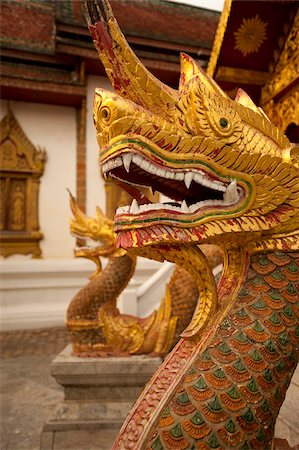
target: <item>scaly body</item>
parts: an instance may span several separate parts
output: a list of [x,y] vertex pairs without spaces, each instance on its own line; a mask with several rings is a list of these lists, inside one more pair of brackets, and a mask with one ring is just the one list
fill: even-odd
[[[299,152],[241,89],[234,100],[230,99],[212,79],[187,55],[181,55],[181,76],[178,90],[173,90],[154,78],[132,52],[119,29],[107,0],[84,0],[83,5],[88,24],[100,57],[117,93],[98,89],[95,96],[94,115],[103,174],[128,186],[135,199],[131,204],[116,211],[115,224],[119,246],[132,253],[162,261],[166,259],[184,267],[194,278],[198,287],[200,300],[189,324],[182,334],[182,339],[153,378],[134,406],[122,428],[113,449],[231,449],[270,449],[275,421],[293,371],[298,361],[298,279],[299,223]],[[220,245],[224,253],[224,271],[217,287],[200,246],[203,242]],[[138,185],[154,187],[174,201],[170,204],[152,204],[139,194]]]

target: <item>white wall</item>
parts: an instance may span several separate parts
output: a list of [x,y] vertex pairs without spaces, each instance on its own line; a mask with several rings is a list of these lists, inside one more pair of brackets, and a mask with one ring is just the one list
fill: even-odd
[[[69,221],[70,211],[67,187],[75,194],[76,178],[76,112],[74,108],[40,104],[11,101],[9,106],[25,133],[35,146],[45,148],[47,155],[47,161],[45,165],[45,172],[41,179],[39,205],[40,228],[45,238],[40,242],[43,258],[67,258],[73,256],[74,239],[69,232]],[[1,101],[0,119],[7,113],[7,102]],[[26,259],[20,255],[19,259]]]

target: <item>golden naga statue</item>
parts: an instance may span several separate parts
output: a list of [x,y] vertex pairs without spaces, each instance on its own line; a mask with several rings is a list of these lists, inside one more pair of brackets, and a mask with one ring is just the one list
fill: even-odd
[[[83,6],[88,25],[101,59],[116,91],[96,90],[94,112],[102,169],[104,177],[116,179],[129,186],[135,197],[132,205],[118,209],[115,219],[118,246],[132,253],[163,261],[168,260],[182,266],[194,276],[200,295],[200,301],[190,322],[176,346],[150,381],[133,407],[112,449],[156,450],[169,449],[270,449],[273,436],[275,421],[298,360],[299,339],[298,324],[299,309],[298,304],[299,245],[298,236],[299,212],[299,152],[242,90],[231,100],[209,76],[187,54],[181,56],[181,75],[179,89],[174,91],[154,78],[132,52],[120,30],[107,0],[84,0]],[[207,260],[198,245],[210,242],[220,246],[224,254],[224,269],[217,287]],[[151,204],[139,195],[138,185],[151,186],[174,200],[172,204]]]
[[[129,354],[141,354],[150,353],[163,356],[172,348],[179,338],[180,334],[190,321],[198,296],[197,287],[192,277],[184,269],[177,267],[172,276],[158,310],[153,312],[149,317],[141,318],[119,313],[117,306],[117,298],[129,282],[135,270],[136,256],[131,255],[124,250],[116,248],[116,235],[113,228],[113,222],[106,217],[98,206],[95,219],[88,217],[81,211],[72,195],[70,195],[70,205],[74,218],[70,222],[70,227],[72,234],[80,238],[88,238],[93,240],[97,243],[96,247],[78,247],[75,251],[75,256],[91,259],[96,265],[96,270],[92,276],[90,282],[78,292],[68,307],[66,323],[72,343],[74,354],[82,356],[95,356]],[[213,247],[210,251],[210,259],[212,266],[220,262],[220,255]],[[101,257],[106,257],[109,261],[106,267],[102,271]]]

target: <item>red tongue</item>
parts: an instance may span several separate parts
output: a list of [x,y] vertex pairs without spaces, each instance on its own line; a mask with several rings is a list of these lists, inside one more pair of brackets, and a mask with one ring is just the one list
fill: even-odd
[[124,183],[120,181],[117,181],[117,184],[129,194],[129,195],[137,200],[138,205],[148,204],[152,202],[140,191],[135,187],[131,185]]

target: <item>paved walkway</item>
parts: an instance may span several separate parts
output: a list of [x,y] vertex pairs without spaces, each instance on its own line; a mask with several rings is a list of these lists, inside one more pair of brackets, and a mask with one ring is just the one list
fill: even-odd
[[[62,389],[49,374],[49,365],[56,355],[61,352],[68,342],[66,330],[62,328],[47,329],[30,331],[4,332],[0,333],[1,345],[0,351],[1,357],[1,437],[0,450],[39,450],[41,429],[51,411],[62,398],[63,394]],[[101,444],[102,439],[97,432],[84,433],[76,437],[73,432],[69,437],[58,445],[54,450],[109,450],[110,446],[104,448]],[[289,394],[288,398],[283,407],[283,420],[290,417],[298,427],[298,410],[299,374],[297,370],[293,392]],[[290,448],[286,443],[276,439],[275,450],[286,450]],[[112,443],[115,432],[108,436],[107,431],[103,431],[106,440]],[[284,422],[282,421],[282,432],[284,433]],[[299,444],[292,448],[299,450]]]

